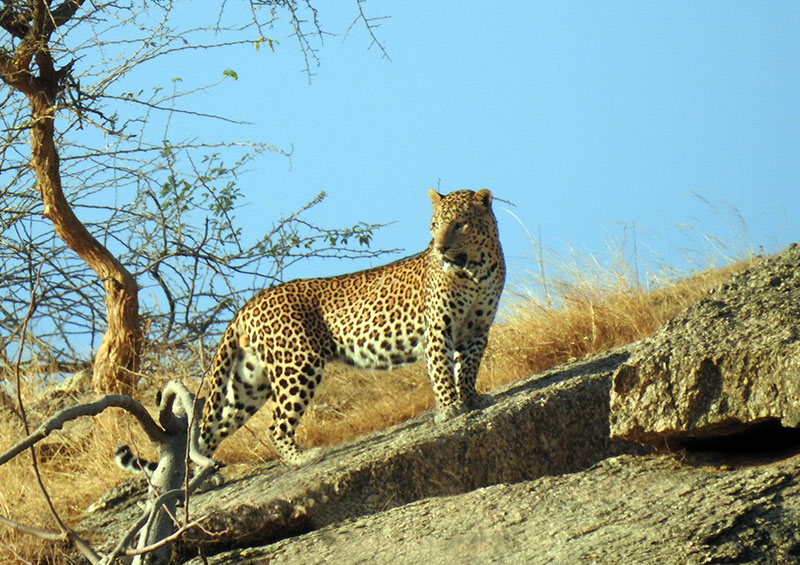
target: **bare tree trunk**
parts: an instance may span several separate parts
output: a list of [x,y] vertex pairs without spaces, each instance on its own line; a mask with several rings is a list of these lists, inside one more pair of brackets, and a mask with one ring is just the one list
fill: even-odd
[[[59,8],[69,10],[63,13],[50,12],[45,1],[32,2],[33,16],[31,26],[14,33],[22,39],[12,57],[0,56],[0,75],[5,82],[27,96],[31,109],[31,165],[37,178],[37,187],[44,205],[43,215],[51,221],[58,236],[98,275],[105,288],[108,327],[95,356],[93,386],[99,392],[129,392],[136,381],[141,342],[138,314],[138,289],[135,279],[125,268],[86,228],[75,215],[62,190],[58,153],[55,141],[54,123],[56,100],[60,82],[69,67],[56,71],[49,48],[49,37],[60,18],[69,18],[81,2],[66,2]],[[33,60],[38,68],[38,76],[31,71]]]
[[36,174],[37,184],[44,206],[43,215],[51,221],[58,236],[87,263],[104,284],[106,296],[106,312],[108,327],[95,356],[93,386],[99,392],[130,392],[130,388],[135,382],[141,343],[138,319],[138,291],[135,279],[115,257],[95,238],[87,230],[74,214],[62,191],[58,155],[54,140],[54,101],[48,94],[55,93],[56,83],[45,84],[46,89],[28,94],[32,112],[31,143],[32,155],[31,164]]

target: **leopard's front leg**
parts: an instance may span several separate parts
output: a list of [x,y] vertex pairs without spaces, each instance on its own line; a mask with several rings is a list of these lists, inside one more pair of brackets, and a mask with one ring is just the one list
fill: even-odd
[[494,401],[490,395],[478,395],[476,388],[476,382],[479,368],[488,340],[488,326],[485,331],[471,335],[458,345],[456,353],[455,382],[460,402],[469,409],[480,409],[491,405]]
[[455,370],[456,354],[453,337],[453,320],[446,313],[428,317],[425,348],[425,357],[428,374],[432,384],[436,405],[437,412],[434,418],[435,423],[440,423],[467,411],[460,398],[456,384]]

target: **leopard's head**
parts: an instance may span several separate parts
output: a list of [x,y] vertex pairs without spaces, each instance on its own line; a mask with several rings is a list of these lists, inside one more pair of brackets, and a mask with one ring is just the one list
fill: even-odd
[[428,191],[433,207],[433,214],[430,229],[433,239],[433,250],[441,259],[443,268],[447,273],[474,269],[485,261],[497,242],[497,230],[496,221],[491,207],[492,195],[488,189],[481,189],[476,192],[469,190],[456,191],[444,196],[433,190]]

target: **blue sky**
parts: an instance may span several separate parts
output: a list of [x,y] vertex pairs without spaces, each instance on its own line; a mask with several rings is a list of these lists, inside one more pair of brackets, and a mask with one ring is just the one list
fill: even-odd
[[[800,4],[795,2],[503,2],[370,2],[364,5],[371,16],[388,16],[376,31],[392,59],[385,61],[358,24],[348,36],[327,36],[310,84],[296,42],[282,26],[267,31],[279,42],[274,51],[245,46],[184,61],[179,72],[185,82],[215,80],[229,67],[239,76],[191,102],[194,108],[253,123],[242,127],[211,121],[175,121],[173,128],[231,140],[258,140],[294,151],[290,160],[272,153],[259,160],[256,171],[240,179],[248,204],[237,213],[248,233],[259,234],[266,220],[293,211],[324,189],[329,198],[311,214],[322,223],[345,225],[360,221],[393,223],[376,234],[375,246],[414,252],[427,246],[430,210],[426,189],[490,188],[499,199],[496,209],[513,285],[536,267],[529,234],[539,238],[553,264],[579,253],[608,264],[621,249],[632,258],[634,234],[641,277],[668,264],[684,271],[755,249],[774,252],[799,239],[800,196]],[[381,263],[377,260],[358,262],[320,261],[293,267],[288,278],[336,274]],[[354,15],[350,3],[319,4],[322,27],[341,35]]]

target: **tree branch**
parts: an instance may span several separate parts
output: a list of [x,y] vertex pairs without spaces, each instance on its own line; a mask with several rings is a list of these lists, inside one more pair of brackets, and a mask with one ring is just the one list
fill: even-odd
[[84,2],[84,0],[67,0],[51,11],[52,22],[55,27],[59,27],[69,21],[72,17],[80,8]]
[[[171,501],[186,497],[197,489],[205,480],[209,478],[214,471],[212,467],[207,467],[194,477],[190,483],[188,491],[184,489],[177,489],[166,492],[156,498],[150,506],[154,509],[157,509]],[[126,551],[125,548],[133,539],[139,531],[151,518],[152,511],[148,509],[131,526],[117,544],[107,558],[108,562],[112,562],[119,555]],[[198,522],[206,518],[204,515],[200,519],[193,521],[192,525],[197,525]]]
[[[90,545],[64,523],[54,505],[40,473],[34,444],[29,445],[32,467],[39,487],[52,515],[64,536],[71,541],[76,548],[92,563],[99,561],[99,557]],[[20,341],[15,367],[18,406],[24,429],[29,434],[29,426],[22,398],[22,392],[20,368],[20,364],[25,345],[28,323],[36,307],[36,294],[41,278],[42,263],[39,264],[35,279],[31,284],[29,305],[21,326]],[[0,457],[0,464],[2,464],[2,457]],[[33,528],[29,533],[37,529]]]
[[11,528],[23,533],[34,536],[47,541],[64,541],[68,538],[64,532],[54,532],[33,527],[16,521],[1,515],[0,516],[0,523]]
[[359,20],[363,21],[365,27],[371,39],[370,47],[373,45],[377,45],[383,56],[387,61],[392,62],[384,45],[381,41],[379,41],[375,33],[375,29],[379,25],[372,23],[378,20],[387,19],[389,16],[368,18],[363,9],[363,0],[356,0],[356,4],[358,9],[358,14],[346,31],[345,36],[350,32],[353,27]]
[[24,38],[30,28],[30,16],[27,17],[21,12],[12,9],[18,5],[12,2],[4,2],[4,6],[0,14],[0,26],[13,36],[19,39]]
[[116,394],[118,395],[107,395],[93,402],[73,406],[62,410],[40,425],[35,431],[0,455],[0,465],[5,463],[26,449],[34,445],[46,437],[52,432],[61,428],[67,422],[82,416],[96,416],[108,408],[115,407],[122,408],[135,416],[151,440],[158,443],[163,442],[165,438],[164,432],[141,404],[129,396]]
[[141,548],[125,550],[125,555],[131,556],[147,554],[171,543],[176,540],[185,532],[198,525],[209,517],[209,513],[202,516],[182,526],[175,532],[156,543]]

